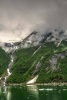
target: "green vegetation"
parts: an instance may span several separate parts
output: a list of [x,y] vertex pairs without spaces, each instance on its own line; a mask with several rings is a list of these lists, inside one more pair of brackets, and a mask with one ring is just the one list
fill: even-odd
[[[39,75],[37,81],[36,81],[37,83],[52,82],[67,82],[67,58],[66,53],[67,47],[67,43],[66,41],[62,41],[62,43],[58,46],[60,47],[56,47],[53,42],[45,43],[41,45],[41,48],[40,46],[27,48],[17,50],[15,53],[15,55],[14,62],[11,69],[12,74],[11,75],[7,80],[7,83],[25,83],[36,76],[37,75]],[[58,54],[60,53],[65,53],[65,57],[63,59],[59,58],[58,59],[56,66],[57,71],[51,69],[53,68],[50,66],[50,62],[49,62],[54,54]]]
[[10,59],[9,55],[1,48],[0,49],[0,77],[5,73],[9,63]]
[[[48,61],[53,54],[54,49],[56,48],[54,44],[55,43],[47,43],[45,44],[40,47],[41,46],[28,48],[24,49],[21,49],[15,52],[15,57],[13,65],[11,69],[12,73],[12,75],[8,78],[7,82],[16,83],[26,82],[32,78],[39,73],[41,69],[44,65],[45,64],[45,60]],[[41,65],[39,69],[38,67],[38,71],[36,73],[36,67],[39,61],[40,61]],[[34,53],[37,49],[37,51],[34,55]]]

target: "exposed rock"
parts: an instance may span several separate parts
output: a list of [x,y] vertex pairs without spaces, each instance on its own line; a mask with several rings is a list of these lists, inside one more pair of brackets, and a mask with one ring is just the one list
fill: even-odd
[[60,53],[58,54],[54,54],[51,59],[50,61],[49,59],[51,69],[54,71],[58,72],[60,70],[57,65],[57,62],[60,57],[60,59],[64,59],[64,58],[66,54],[64,53]]

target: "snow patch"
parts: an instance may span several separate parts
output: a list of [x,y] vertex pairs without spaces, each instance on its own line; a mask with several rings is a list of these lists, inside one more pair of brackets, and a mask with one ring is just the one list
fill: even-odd
[[31,84],[35,83],[38,77],[38,75],[31,80],[27,82],[27,84]]

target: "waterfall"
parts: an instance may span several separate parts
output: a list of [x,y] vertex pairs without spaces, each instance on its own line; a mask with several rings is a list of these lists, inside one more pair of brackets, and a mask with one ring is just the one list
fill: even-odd
[[[3,74],[1,78],[0,76],[0,82],[1,82],[3,86],[5,86],[7,78],[11,75],[11,71],[10,70],[12,66],[14,59],[14,53],[18,48],[19,50],[19,45],[16,43],[10,42],[12,43],[5,43],[2,48],[6,51],[4,52],[7,52],[10,56],[10,61],[7,68],[6,73]],[[5,44],[6,44],[6,45],[5,46]]]
[[5,76],[5,85],[6,83],[7,78],[11,75],[11,71],[10,70],[12,66],[14,59],[14,52],[13,50],[10,56],[11,60],[10,58],[10,62],[7,69],[7,74]]
[[8,65],[7,70],[5,74],[5,75],[0,78],[2,85],[5,86],[6,85],[6,81],[9,76],[11,75],[11,71],[10,70],[12,66],[14,60],[14,56],[15,48],[14,50],[12,46],[11,50],[12,50],[10,53],[10,61]]

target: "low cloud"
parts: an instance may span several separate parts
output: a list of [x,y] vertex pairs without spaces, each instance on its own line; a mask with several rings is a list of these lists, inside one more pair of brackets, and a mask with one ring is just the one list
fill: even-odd
[[[46,30],[51,29],[62,29],[66,30],[67,28],[67,0],[0,0],[0,31],[1,37],[0,35],[0,40],[7,41],[11,39],[19,40],[24,38],[28,35],[34,30],[38,31],[41,35],[44,31],[44,34]],[[3,35],[5,36],[3,39]],[[11,34],[13,35],[10,35]]]

